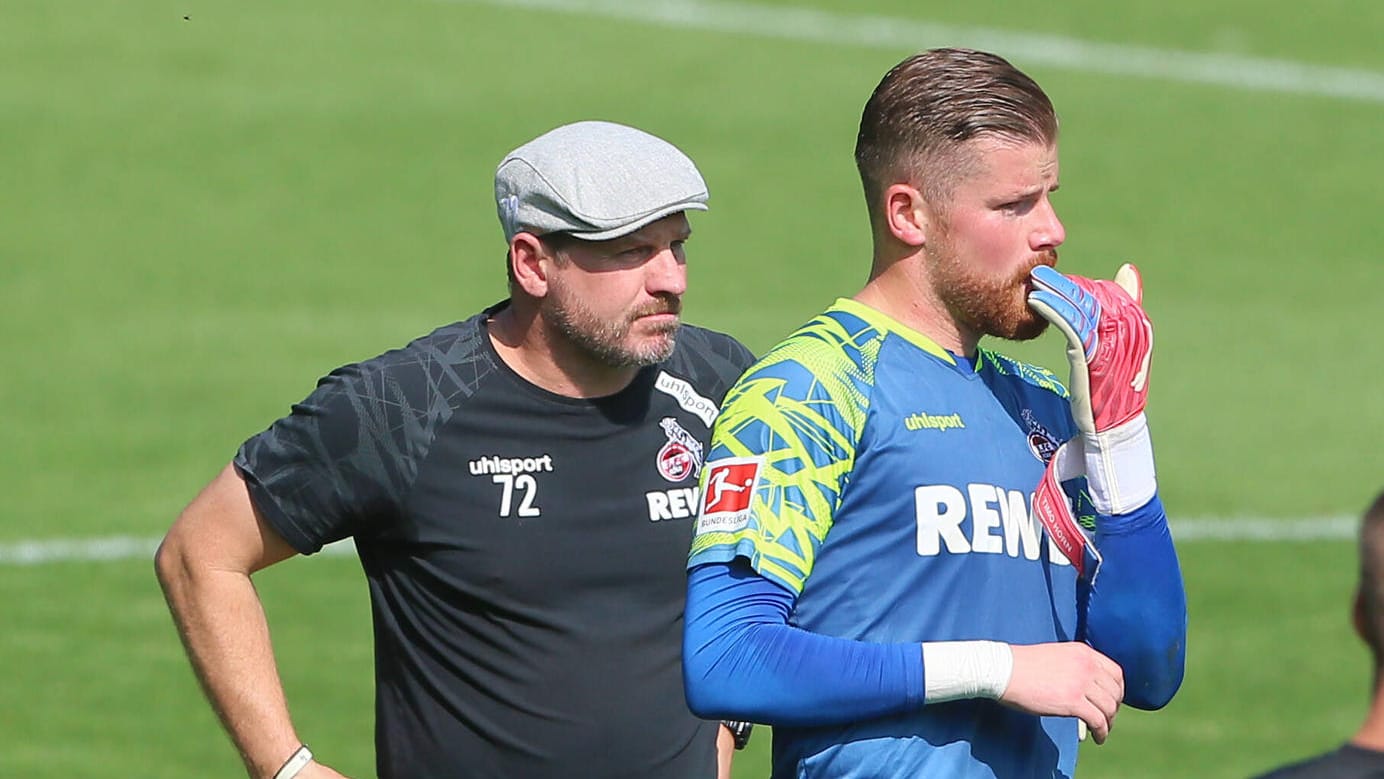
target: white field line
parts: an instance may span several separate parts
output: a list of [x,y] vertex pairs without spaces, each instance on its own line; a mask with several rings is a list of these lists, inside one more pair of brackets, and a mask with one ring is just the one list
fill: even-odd
[[[0,566],[27,566],[69,562],[119,561],[144,558],[152,567],[153,556],[160,542],[161,537],[105,536],[107,537],[27,540],[0,544]],[[325,546],[320,554],[334,556],[354,554],[354,547],[350,539]]]
[[995,51],[1025,67],[1044,66],[1095,73],[1214,85],[1241,90],[1273,92],[1384,103],[1384,72],[1314,65],[1288,60],[1205,53],[1096,42],[1067,37],[972,26],[955,26],[896,17],[841,13],[804,8],[768,6],[722,0],[434,0],[438,2],[557,12],[686,29],[734,33],[757,37],[913,51],[941,45],[964,46]]
[[1208,540],[1233,540],[1257,542],[1288,542],[1330,540],[1354,540],[1358,527],[1359,519],[1348,515],[1297,519],[1279,519],[1255,518],[1170,520],[1172,535],[1177,542]]
[[[1302,519],[1241,518],[1237,519],[1189,519],[1172,522],[1173,537],[1179,542],[1234,540],[1253,542],[1294,542],[1354,539],[1358,521],[1354,517],[1340,516]],[[107,536],[108,537],[31,540],[0,543],[0,567],[41,565],[70,562],[78,563],[143,559],[150,562],[160,541],[159,537]],[[346,540],[326,546],[320,553],[331,557],[354,554],[353,542]]]

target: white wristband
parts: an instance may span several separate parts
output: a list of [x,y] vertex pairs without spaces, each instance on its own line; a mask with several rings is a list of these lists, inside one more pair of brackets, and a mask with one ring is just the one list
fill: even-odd
[[929,704],[965,698],[999,698],[1008,686],[1013,670],[1012,649],[1007,643],[981,640],[968,641],[926,642],[922,644],[925,684],[925,702]]
[[313,759],[313,754],[306,745],[301,745],[279,769],[271,779],[294,779]]

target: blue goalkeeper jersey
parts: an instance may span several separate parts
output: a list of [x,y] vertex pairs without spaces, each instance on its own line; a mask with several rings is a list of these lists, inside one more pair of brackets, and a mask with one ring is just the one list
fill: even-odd
[[[702,478],[703,506],[688,566],[745,559],[760,574],[797,595],[789,624],[814,633],[876,643],[990,639],[1019,645],[1078,639],[1077,573],[1031,513],[1032,494],[1055,447],[1075,434],[1064,389],[1051,373],[981,349],[974,364],[956,358],[920,334],[855,301],[842,299],[780,344],[746,374],[726,398]],[[1077,720],[1022,714],[990,700],[969,699],[923,706],[903,714],[832,727],[774,728],[774,777],[1071,777],[1077,758]]]

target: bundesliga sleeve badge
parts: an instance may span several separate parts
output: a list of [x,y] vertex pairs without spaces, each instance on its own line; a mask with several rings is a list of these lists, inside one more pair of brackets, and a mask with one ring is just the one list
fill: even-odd
[[764,458],[758,457],[723,459],[708,463],[702,498],[702,509],[697,525],[697,532],[734,532],[747,526],[751,517],[750,506],[759,481]]

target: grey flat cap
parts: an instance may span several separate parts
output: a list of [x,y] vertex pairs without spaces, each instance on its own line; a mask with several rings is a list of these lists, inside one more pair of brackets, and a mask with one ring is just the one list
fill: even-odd
[[584,121],[558,127],[510,152],[499,164],[494,178],[497,209],[507,242],[521,230],[539,235],[561,231],[586,240],[606,240],[623,236],[661,218],[686,210],[707,210],[708,187],[693,162],[677,148],[662,139],[630,127],[603,121]]

